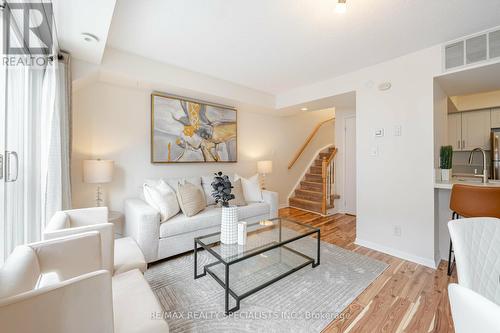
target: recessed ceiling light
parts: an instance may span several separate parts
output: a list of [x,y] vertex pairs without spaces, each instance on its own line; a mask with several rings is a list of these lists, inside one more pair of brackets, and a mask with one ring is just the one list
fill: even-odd
[[308,108],[304,107],[299,110],[303,111],[308,111]]
[[341,14],[345,13],[347,9],[346,2],[348,0],[337,0],[336,8],[336,12]]
[[81,34],[81,35],[84,41],[89,42],[99,42],[99,38],[95,35],[90,33],[85,32]]

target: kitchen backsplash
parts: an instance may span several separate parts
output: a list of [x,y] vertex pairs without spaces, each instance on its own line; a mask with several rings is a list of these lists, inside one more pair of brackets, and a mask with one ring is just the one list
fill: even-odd
[[[453,154],[453,173],[462,173],[475,174],[473,173],[482,174],[482,168],[483,158],[481,152],[474,152],[474,156],[472,165],[469,165],[468,162],[470,152],[456,152],[456,150]],[[491,158],[490,151],[486,151],[486,155],[487,167],[488,173],[490,173],[491,167]]]

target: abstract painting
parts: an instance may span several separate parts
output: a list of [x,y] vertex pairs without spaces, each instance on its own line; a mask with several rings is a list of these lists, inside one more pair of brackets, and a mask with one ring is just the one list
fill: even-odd
[[154,92],[151,96],[151,162],[156,163],[178,163],[201,162],[237,162],[237,111],[233,108],[189,99],[181,97],[166,95]]

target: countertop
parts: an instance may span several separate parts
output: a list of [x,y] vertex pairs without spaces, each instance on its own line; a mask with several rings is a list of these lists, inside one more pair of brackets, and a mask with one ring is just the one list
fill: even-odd
[[490,179],[488,183],[482,183],[481,179],[477,178],[458,177],[454,176],[451,181],[446,181],[436,180],[435,183],[434,188],[439,189],[446,189],[451,190],[451,189],[454,184],[459,184],[479,186],[488,187],[500,187],[500,181],[498,180],[491,180]]

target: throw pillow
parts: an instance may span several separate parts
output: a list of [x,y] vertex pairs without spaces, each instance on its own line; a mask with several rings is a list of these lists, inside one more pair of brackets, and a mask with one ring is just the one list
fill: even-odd
[[180,210],[176,195],[173,189],[162,180],[160,180],[156,185],[156,186],[145,183],[143,186],[144,199],[145,199],[147,203],[160,212],[161,222],[165,222],[166,221],[177,214]]
[[244,197],[247,202],[263,202],[262,191],[259,182],[259,175],[257,174],[247,179],[242,177],[238,175],[235,175],[235,180],[241,179],[241,181]]
[[205,209],[206,203],[203,192],[200,187],[190,183],[186,181],[186,182],[178,184],[177,191],[177,195],[181,210],[188,217],[194,216],[201,211]]
[[215,199],[212,195],[212,191],[213,191],[211,184],[213,181],[214,176],[202,176],[201,179],[201,183],[204,193],[207,203],[207,205],[214,205],[215,203]]
[[235,197],[234,199],[229,201],[230,206],[231,205],[241,206],[245,206],[248,204],[247,203],[244,196],[241,179],[237,179],[239,180],[233,181],[232,186],[233,186],[232,193]]

